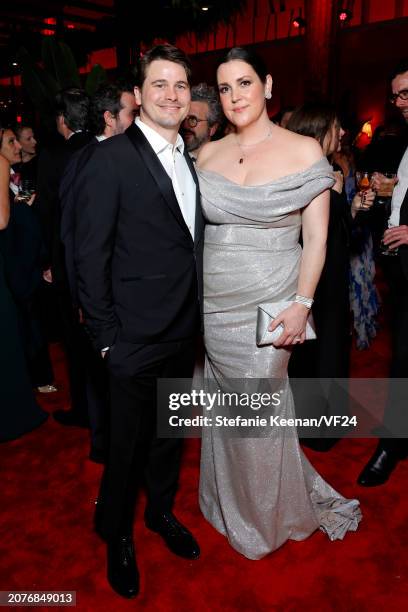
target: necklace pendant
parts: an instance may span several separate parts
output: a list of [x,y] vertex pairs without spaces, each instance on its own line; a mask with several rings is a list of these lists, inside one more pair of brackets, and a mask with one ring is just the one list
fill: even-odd
[[242,164],[244,160],[244,159],[242,156],[239,160],[239,164]]

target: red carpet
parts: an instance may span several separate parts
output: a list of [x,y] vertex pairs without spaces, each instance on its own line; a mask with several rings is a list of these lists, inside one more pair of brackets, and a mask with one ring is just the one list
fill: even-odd
[[[101,468],[87,460],[87,431],[61,427],[51,417],[42,427],[16,441],[0,445],[1,486],[0,527],[0,590],[75,590],[77,594],[77,609],[81,611],[159,610],[166,611],[305,611],[312,610],[344,612],[372,610],[406,610],[408,598],[407,579],[408,503],[404,490],[408,472],[408,462],[399,465],[390,482],[376,489],[362,489],[355,484],[356,477],[376,444],[375,440],[343,440],[328,453],[306,452],[314,465],[329,482],[346,496],[360,498],[364,519],[357,533],[349,533],[344,541],[331,542],[319,531],[303,543],[291,542],[261,561],[250,561],[239,555],[201,516],[197,501],[199,443],[195,440],[187,442],[176,509],[180,519],[193,530],[202,547],[202,557],[193,563],[174,556],[164,548],[158,536],[146,530],[142,523],[143,499],[139,505],[135,534],[142,583],[140,597],[131,601],[123,600],[111,591],[105,580],[104,546],[92,530],[93,504],[97,491]],[[353,354],[353,376],[386,376],[389,353],[386,334],[382,331],[369,351]],[[63,360],[60,351],[54,347],[59,392],[41,400],[48,411],[63,406],[66,389]]]

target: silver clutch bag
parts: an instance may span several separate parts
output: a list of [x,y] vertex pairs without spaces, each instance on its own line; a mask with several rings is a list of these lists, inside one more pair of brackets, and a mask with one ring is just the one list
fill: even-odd
[[[294,303],[292,301],[282,301],[280,302],[259,304],[257,314],[256,339],[256,345],[261,346],[272,344],[278,340],[284,329],[283,325],[281,324],[272,332],[268,330],[268,328],[272,321],[284,310]],[[316,339],[316,335],[312,313],[310,312],[307,320],[306,329],[306,340],[311,340]]]

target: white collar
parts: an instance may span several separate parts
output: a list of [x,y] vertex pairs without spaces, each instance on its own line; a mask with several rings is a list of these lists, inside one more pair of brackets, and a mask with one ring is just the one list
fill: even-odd
[[151,127],[142,121],[139,116],[135,118],[135,123],[141,130],[149,142],[153,149],[156,154],[157,155],[165,150],[165,149],[170,147],[172,151],[177,150],[183,155],[184,153],[184,142],[180,134],[177,135],[177,139],[175,145],[174,145],[167,140]]

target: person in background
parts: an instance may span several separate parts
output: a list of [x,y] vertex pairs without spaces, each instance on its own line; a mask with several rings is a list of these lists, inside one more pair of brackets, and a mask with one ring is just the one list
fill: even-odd
[[[41,336],[41,349],[36,352],[35,359],[30,360],[30,372],[34,387],[41,393],[53,393],[58,390],[55,384],[47,337],[47,326],[44,316],[43,306],[44,302],[44,280],[42,280],[33,297],[31,309],[35,322],[36,334]],[[36,190],[38,165],[37,144],[32,127],[25,124],[18,124],[14,130],[21,148],[20,152],[21,162],[12,166],[12,172],[15,172],[14,183],[18,185],[19,191],[18,197],[21,195],[29,205],[34,204]]]
[[101,85],[95,93],[91,100],[89,120],[90,120],[90,130],[99,142],[110,137],[121,134],[134,122],[138,109],[133,91],[128,85],[126,89],[122,89],[120,85],[107,83]]
[[30,189],[35,193],[38,166],[37,143],[32,127],[25,124],[18,124],[15,128],[15,133],[18,141],[21,146],[21,163],[18,164],[18,167],[14,167],[15,171],[20,173],[20,181],[30,181]]
[[[289,373],[292,378],[332,379],[349,377],[350,343],[350,313],[349,290],[350,245],[352,223],[358,212],[371,206],[375,195],[372,189],[363,196],[359,192],[353,196],[350,210],[344,190],[343,174],[337,170],[335,174],[336,182],[330,190],[330,211],[325,264],[315,292],[315,298],[312,310],[316,328],[317,340],[294,348],[289,366]],[[308,103],[294,111],[286,128],[301,135],[314,137],[322,147],[324,155],[328,158],[341,150],[341,142],[344,131],[335,110],[331,105],[323,103]],[[325,408],[325,396],[311,400],[309,395],[303,394],[309,402],[305,404],[307,409],[317,410],[318,414],[344,414],[348,399],[334,382],[327,393],[328,406]],[[327,450],[332,443],[327,431],[321,432],[326,436],[320,441],[303,440],[305,443],[319,450]],[[295,403],[298,409],[303,397],[295,393]]]
[[189,113],[183,122],[180,130],[191,158],[195,162],[202,147],[214,137],[222,121],[223,117],[218,95],[214,88],[205,83],[201,83],[191,88],[191,101]]
[[[406,149],[397,171],[398,182],[394,189],[391,202],[391,213],[383,240],[385,246],[392,250],[397,250],[396,254],[383,255],[385,271],[390,284],[392,303],[392,348],[389,395],[384,415],[384,429],[375,451],[358,478],[358,483],[362,486],[376,486],[385,484],[400,461],[407,457],[408,451],[407,385],[408,373],[408,147]],[[392,92],[391,101],[399,110],[404,120],[408,125],[408,57],[396,67],[391,82]],[[377,176],[377,181],[381,182],[381,176]]]
[[[371,232],[374,208],[371,208],[366,220],[359,218],[367,222],[354,224],[351,229],[350,274],[350,304],[353,320],[353,328],[356,340],[356,345],[359,350],[368,348],[372,339],[376,336],[378,324],[377,319],[380,305],[378,293],[374,281],[376,272],[372,233]],[[353,199],[356,193],[356,165],[351,145],[350,134],[348,131],[342,138],[342,145],[339,151],[335,151],[332,156],[332,162],[340,168],[344,178],[344,190],[349,206],[353,206]]]
[[275,124],[280,126],[281,127],[286,128],[289,121],[295,108],[296,107],[290,106],[286,106],[281,109],[272,119]]
[[72,155],[87,144],[92,138],[88,131],[89,98],[83,90],[76,88],[69,88],[58,93],[55,99],[55,115],[56,127],[63,140],[58,147],[44,147],[40,154],[38,164],[37,191],[33,207],[40,219],[47,249],[47,255],[43,275],[46,281],[51,283],[59,318],[61,336],[67,359],[71,409],[54,411],[54,418],[63,425],[73,425],[85,427],[89,425],[85,369],[85,346],[87,342],[86,335],[78,321],[78,312],[73,310],[65,266],[63,247],[60,236],[60,226],[61,222],[59,189],[62,176],[68,162]]
[[[96,136],[86,146],[75,153],[68,162],[61,181],[59,192],[61,207],[61,239],[64,246],[64,258],[73,307],[82,317],[78,296],[74,260],[74,244],[75,208],[77,200],[73,192],[73,185],[76,176],[91,154],[93,149],[99,142],[123,133],[134,121],[137,111],[137,106],[134,93],[129,87],[122,89],[125,85],[119,86],[107,83],[101,85],[91,99],[90,112],[90,131]],[[91,433],[91,445],[89,457],[93,462],[104,463],[106,458],[107,439],[108,389],[108,378],[105,365],[100,355],[94,351],[90,341],[86,338],[87,350],[86,367],[88,409]]]
[[41,251],[41,235],[37,220],[30,206],[22,202],[14,203],[15,196],[14,191],[10,189],[10,165],[16,163],[20,156],[20,146],[13,131],[0,123],[0,314],[0,336],[1,340],[0,363],[0,442],[14,439],[42,424],[49,416],[36,404],[26,361],[30,351],[35,351],[35,343],[28,338],[28,333],[31,328],[29,308],[32,295],[41,277],[41,269],[39,259]]

